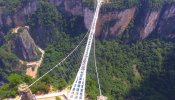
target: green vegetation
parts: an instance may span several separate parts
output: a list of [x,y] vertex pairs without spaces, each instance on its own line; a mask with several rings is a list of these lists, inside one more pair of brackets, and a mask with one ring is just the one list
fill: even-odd
[[5,48],[1,47],[0,50],[0,56],[2,63],[3,61],[4,66],[9,67],[7,68],[12,68],[14,66],[15,68],[16,65],[14,64],[17,64],[19,60],[16,56],[17,55],[15,55],[12,53],[7,51]]
[[0,0],[0,6],[3,7],[6,12],[12,13],[16,11],[20,6],[23,0]]
[[[139,99],[136,97],[139,97],[143,99],[145,99],[145,97],[152,98],[156,98],[157,95],[146,94],[142,96],[144,90],[147,91],[144,89],[149,89],[151,90],[153,94],[156,93],[160,95],[165,98],[170,98],[170,100],[175,97],[166,94],[170,92],[165,90],[164,93],[163,93],[159,91],[155,88],[157,83],[161,84],[162,83],[158,82],[164,79],[161,75],[168,75],[168,73],[172,73],[175,69],[171,70],[165,70],[168,65],[165,63],[170,62],[174,59],[169,59],[168,60],[169,54],[170,56],[174,49],[174,45],[175,44],[152,39],[154,40],[146,40],[142,42],[139,42],[135,44],[127,45],[121,44],[115,41],[112,41],[98,42],[97,46],[98,46],[97,52],[99,71],[103,92],[107,95],[112,99],[123,99],[128,96],[128,94],[132,93],[131,97],[135,98],[133,99]],[[157,81],[148,81],[143,85],[144,81],[151,78],[153,74],[156,74],[155,78]],[[138,66],[136,67],[139,73],[136,74],[133,67],[134,65]],[[171,79],[167,79],[168,82],[172,82],[171,84],[175,82],[175,81]],[[169,86],[168,84],[162,84],[163,86],[168,87],[170,87],[174,85]],[[161,88],[158,88],[162,91],[165,89]],[[175,90],[172,89],[171,92],[172,94]],[[149,86],[148,84],[150,84],[155,87],[153,87]],[[131,91],[133,88],[134,92]],[[137,95],[134,94],[136,91]],[[151,99],[147,99],[145,100],[149,100]]]
[[[168,42],[163,41],[158,39],[150,39],[141,42],[130,44],[121,44],[121,41],[117,40],[107,41],[97,41],[97,49],[96,47],[97,55],[97,62],[99,69],[100,78],[102,90],[103,94],[108,96],[108,98],[113,100],[118,99],[122,100],[125,98],[132,98],[137,100],[139,96],[141,99],[151,100],[148,98],[153,98],[157,99],[159,94],[164,98],[168,98],[171,100],[175,96],[168,94],[169,92],[174,93],[175,90],[169,87],[173,87],[174,79],[173,81],[174,73],[174,64],[167,63],[173,61],[174,57],[171,56],[175,47],[174,43]],[[45,72],[52,67],[61,60],[54,60],[63,58],[64,53],[66,49],[70,51],[70,46],[65,46],[70,43],[68,41],[63,43],[52,46],[50,45],[46,50],[46,55],[42,66],[39,72],[42,76],[41,72]],[[58,89],[62,89],[68,85],[71,84],[73,79],[75,78],[71,76],[75,76],[76,70],[72,70],[69,74],[66,74],[66,78],[62,77],[61,74],[63,70],[67,70],[67,67],[61,66],[49,74],[53,80],[52,85]],[[98,94],[97,82],[95,76],[94,67],[90,66],[88,71],[86,91],[86,96],[94,100]],[[158,89],[154,87],[159,83],[162,87]],[[158,94],[156,95],[152,95],[148,92],[144,92],[148,90],[146,89],[150,89],[152,94]],[[59,48],[58,45],[62,45],[61,44],[65,45],[64,49]],[[165,90],[163,87],[168,87],[168,91],[163,91]],[[169,83],[162,82],[165,78]],[[171,76],[171,78],[166,78],[169,73]],[[154,77],[155,81],[150,81]],[[167,66],[168,67],[172,68],[167,70]],[[58,87],[61,85],[62,88]],[[168,58],[173,57],[173,59]],[[147,93],[143,96],[141,95]],[[74,74],[70,73],[74,72]]]
[[110,0],[110,3],[105,4],[103,8],[104,11],[111,11],[115,9],[124,9],[132,7],[136,5],[141,1],[139,0]]
[[[32,30],[34,34],[31,34],[35,37],[37,35],[41,37],[40,41],[40,45],[44,43],[45,51],[46,55],[45,53],[44,61],[41,66],[43,66],[39,69],[39,73],[38,73],[40,76],[49,69],[56,65],[68,52],[74,48],[77,41],[74,41],[80,38],[82,38],[82,34],[77,34],[85,30],[84,26],[82,25],[80,28],[79,24],[81,21],[83,25],[83,18],[78,16],[65,16],[61,15],[53,5],[47,2],[42,1],[41,3],[40,1],[40,6],[36,12],[36,13],[31,16],[28,20],[28,23],[32,26]],[[55,69],[55,71],[49,74],[49,77],[51,77],[51,80],[50,80],[54,88],[59,89],[63,89],[70,83],[66,80],[59,74],[57,73],[61,70],[65,70],[67,69],[62,66],[58,67],[60,68]],[[38,83],[38,84],[34,85],[32,90],[33,90],[34,93],[38,93],[38,91],[43,93],[47,93],[48,91],[49,84],[42,83],[45,81],[41,82]],[[36,32],[36,30],[34,29],[38,28],[39,26],[42,30],[43,28],[42,33],[40,32]],[[42,84],[44,85],[43,86],[39,86],[37,85]],[[75,38],[71,38],[72,35]],[[77,37],[76,35],[81,35]],[[68,78],[71,79],[73,78]]]
[[31,82],[31,78],[27,76],[23,76],[23,77],[20,75],[16,74],[12,74],[7,77],[8,84],[6,84],[0,87],[0,92],[1,96],[0,94],[0,99],[9,98],[10,97],[15,98],[13,97],[17,96],[18,92],[17,91],[18,85],[24,82]]
[[21,27],[18,29],[18,33],[23,33],[25,29],[22,27]]
[[[29,26],[30,24],[31,30],[33,34],[31,34],[34,38],[35,39],[37,34],[38,37],[39,35],[40,41],[35,41],[40,43],[37,44],[40,44],[41,47],[47,47],[46,45],[50,44],[48,43],[54,43],[52,42],[56,41],[57,37],[59,36],[59,32],[58,29],[60,30],[62,27],[62,17],[61,13],[58,12],[55,6],[54,6],[48,2],[44,1],[40,1],[39,3],[39,7],[35,13],[36,14],[33,14],[30,18],[29,16],[28,22]],[[41,30],[35,30],[39,28]],[[42,29],[42,33],[41,31]]]
[[88,32],[87,31],[87,30],[84,25],[84,18],[81,16],[73,16],[65,15],[67,16],[64,15],[63,17],[61,31],[65,32],[64,33],[68,34],[72,37],[74,37],[82,33]]
[[47,31],[50,27],[52,29],[60,24],[61,17],[60,14],[55,7],[56,6],[54,6],[47,2],[41,1],[39,2],[39,6],[35,14],[34,13],[29,21],[30,26],[33,27],[38,27],[38,26],[42,27],[47,28]]
[[[8,50],[3,46],[4,47],[0,47],[0,78],[1,80],[5,80],[6,79],[5,76],[9,76],[7,75],[14,72],[18,72],[18,70],[16,69],[21,68],[18,66],[22,66],[21,67],[23,66],[19,63],[19,58],[14,54],[10,51]],[[21,70],[23,70],[22,67]]]
[[[17,90],[18,86],[22,83],[27,83],[29,86],[34,80],[31,79],[31,77],[23,75],[22,76],[19,72],[19,74],[10,74],[9,76],[5,77],[5,79],[7,82],[7,83],[0,87],[0,99],[8,98],[10,97],[14,98],[15,97],[19,94]],[[51,83],[53,81],[51,77],[48,76],[44,77],[41,81],[37,82],[34,86],[31,87],[32,92],[36,94],[47,93],[49,92]]]
[[36,83],[36,84],[31,87],[32,92],[35,94],[42,94],[40,93],[44,94],[42,93],[48,93],[49,92],[50,84],[52,83],[53,79],[51,77],[47,76],[45,77],[40,81]]
[[[86,90],[85,88],[86,92],[86,97],[90,98],[92,100],[96,100],[97,96],[99,95],[99,91],[97,87],[97,82],[95,77],[91,77],[93,76],[88,73],[88,75],[86,81]],[[92,73],[92,74],[96,74],[94,73],[96,72]],[[92,67],[94,68],[96,67]],[[95,69],[93,69],[93,70],[94,70]]]
[[[115,9],[124,9],[129,8],[133,6],[138,4],[140,1],[141,0],[107,0],[110,2],[105,4],[104,4],[102,9],[104,10],[102,11],[111,11]],[[97,3],[95,1],[91,0],[84,0],[83,3],[84,5],[90,7],[90,8],[95,7],[94,4],[95,3]]]
[[[148,4],[149,8],[149,9],[153,10],[157,10],[161,8],[163,5],[163,4],[167,3],[171,3],[175,1],[173,0],[144,0],[146,1],[142,0],[107,0],[110,2],[103,5],[102,10],[104,12],[111,11],[115,9],[121,10],[135,6],[141,5],[140,4],[140,3],[144,4]],[[91,8],[95,7],[94,4],[95,2],[92,0],[83,0],[83,4],[86,6],[90,7]]]
[[[72,50],[75,46],[73,42],[71,42],[71,39],[67,36],[61,36],[61,34],[58,38],[56,43],[52,45],[50,45],[45,49],[45,53],[46,53],[44,58],[44,62],[43,62],[42,66],[39,71],[39,75],[41,75],[48,70],[54,66],[60,61],[61,61],[62,58],[66,56],[66,54]],[[49,74],[51,77],[52,78],[54,79],[52,83],[54,84],[52,85],[58,89],[63,89],[66,85],[67,87],[67,80],[65,80],[59,72],[63,70],[68,70],[64,67],[66,66],[59,66],[59,67],[55,69],[52,73]],[[62,34],[64,33],[59,33]]]
[[[80,16],[75,16],[64,14],[59,12],[56,7],[52,4],[46,1],[40,1],[39,3],[39,7],[36,12],[36,13],[29,17],[28,22],[31,28],[32,37],[36,38],[36,34],[39,38],[35,39],[40,41],[36,41],[37,44],[40,44],[41,47],[45,48],[50,44],[55,44],[59,41],[58,39],[64,38],[65,33],[71,35],[69,36],[73,36],[72,37],[87,31],[85,28],[84,23],[84,18]],[[80,25],[81,23],[81,27]],[[42,29],[42,33],[41,31]],[[62,36],[63,34],[63,38]],[[62,42],[61,40],[60,42]]]
[[96,2],[97,1],[91,0],[82,0],[83,4],[88,7],[93,8]]
[[[19,58],[13,53],[6,48],[7,47],[2,46],[1,48],[0,46],[0,80],[5,82],[8,84],[4,84],[4,85],[0,87],[0,99],[2,99],[8,97],[14,97],[16,96],[18,92],[17,91],[17,85],[22,82],[22,76],[24,75],[23,70],[24,70],[23,65],[22,66],[19,62]],[[24,82],[28,82],[28,81],[24,79],[23,83]],[[13,73],[17,73],[20,75],[15,74],[11,74]]]
[[162,8],[163,4],[167,3],[171,3],[175,1],[173,0],[150,0],[148,1],[149,7],[149,8],[153,10],[157,10],[161,8]]

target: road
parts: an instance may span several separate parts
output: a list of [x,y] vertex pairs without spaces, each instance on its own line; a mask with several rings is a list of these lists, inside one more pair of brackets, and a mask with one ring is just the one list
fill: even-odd
[[68,92],[66,91],[62,91],[60,92],[51,93],[44,95],[40,95],[36,96],[37,100],[55,100],[55,97],[59,97],[58,96],[63,100],[67,100],[67,98]]

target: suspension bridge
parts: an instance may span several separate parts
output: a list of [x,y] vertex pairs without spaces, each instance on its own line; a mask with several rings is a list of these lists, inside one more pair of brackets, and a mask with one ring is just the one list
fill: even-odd
[[22,84],[19,89],[21,96],[20,95],[20,100],[27,100],[25,99],[27,95],[31,95],[29,99],[30,100],[36,100],[36,97],[33,95],[32,94],[29,88],[35,84],[37,82],[56,68],[60,66],[65,65],[65,63],[73,54],[79,50],[80,49],[78,49],[85,39],[86,37],[87,39],[85,49],[83,55],[82,53],[81,63],[77,74],[70,91],[67,98],[69,100],[84,100],[85,98],[85,91],[86,81],[86,77],[88,62],[90,55],[91,49],[94,41],[94,51],[93,49],[94,55],[94,63],[96,72],[97,80],[100,96],[99,95],[98,100],[106,100],[106,98],[102,95],[101,90],[100,83],[98,75],[98,71],[96,62],[95,49],[95,36],[96,26],[100,10],[101,7],[103,2],[105,2],[102,0],[97,0],[97,4],[94,15],[91,25],[89,30],[82,40],[62,61],[55,66],[49,70],[35,81],[30,85],[28,86],[25,85],[27,84]]

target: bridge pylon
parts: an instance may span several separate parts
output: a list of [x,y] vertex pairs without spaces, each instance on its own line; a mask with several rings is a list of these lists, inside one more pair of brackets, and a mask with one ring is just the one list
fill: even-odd
[[21,96],[22,96],[20,100],[37,100],[35,96],[35,95],[32,94],[31,90],[30,90],[28,85],[25,83],[21,84],[18,86],[18,91]]

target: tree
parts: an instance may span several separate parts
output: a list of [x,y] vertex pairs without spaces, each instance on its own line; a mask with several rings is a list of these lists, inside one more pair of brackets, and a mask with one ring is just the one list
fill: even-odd
[[10,85],[9,86],[13,88],[20,84],[21,82],[22,84],[22,79],[20,75],[16,74],[11,74],[11,75],[7,77],[9,78],[7,78],[9,82]]
[[8,83],[9,84],[4,84],[4,85],[0,87],[0,95],[1,93],[0,98],[0,99],[12,97],[14,98],[17,94],[17,89],[18,85],[22,83],[23,81],[21,76],[17,74],[12,74],[7,77]]

